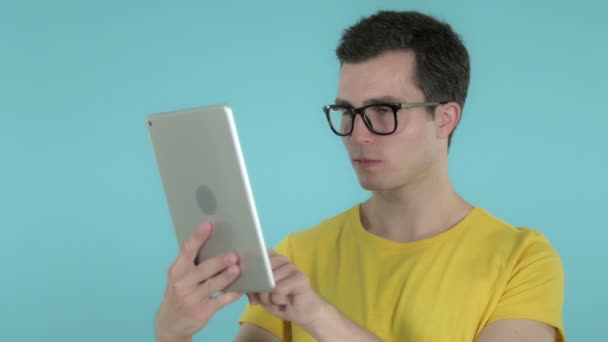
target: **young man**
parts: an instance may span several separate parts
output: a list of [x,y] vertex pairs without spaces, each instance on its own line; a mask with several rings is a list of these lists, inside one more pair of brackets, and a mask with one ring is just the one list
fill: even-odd
[[[331,130],[342,139],[362,187],[373,193],[368,200],[310,229],[290,234],[270,254],[277,287],[271,294],[249,294],[250,302],[240,320],[239,342],[270,341],[475,341],[481,342],[526,341],[564,341],[562,318],[564,276],[559,256],[543,235],[531,229],[514,227],[464,200],[453,188],[448,176],[448,151],[453,133],[461,117],[469,82],[469,56],[458,35],[446,24],[417,12],[378,12],[346,30],[336,53],[342,65],[336,102],[324,108]],[[194,235],[170,269],[167,290],[156,323],[158,341],[190,341],[193,334],[204,326],[216,311],[239,298],[241,294],[224,293],[215,298],[210,295],[224,288],[238,276],[238,261],[234,255],[209,260],[195,267],[193,261],[198,250],[210,235],[213,227],[206,224]]]

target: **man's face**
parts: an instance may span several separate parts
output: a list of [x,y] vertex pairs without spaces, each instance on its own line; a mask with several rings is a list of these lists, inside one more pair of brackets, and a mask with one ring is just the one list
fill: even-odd
[[[363,188],[372,191],[390,190],[413,183],[433,170],[439,155],[441,144],[437,137],[434,119],[428,113],[428,108],[400,109],[397,114],[398,125],[396,133],[386,136],[375,135],[367,129],[360,116],[356,116],[352,134],[342,139]],[[364,62],[343,64],[340,74],[338,96],[339,101],[357,107],[379,100],[396,103],[424,102],[426,100],[422,92],[414,83],[415,54],[410,51],[396,51],[386,53]]]

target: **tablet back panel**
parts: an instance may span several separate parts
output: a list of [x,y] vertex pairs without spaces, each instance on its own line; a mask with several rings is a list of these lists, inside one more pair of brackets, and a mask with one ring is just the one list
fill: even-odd
[[215,229],[212,236],[199,255],[199,261],[231,251],[236,252],[240,257],[241,276],[226,290],[230,291],[263,292],[269,291],[275,287],[263,237],[231,109],[226,105],[217,105],[148,115],[148,127],[177,240],[181,246],[205,220],[213,220]]

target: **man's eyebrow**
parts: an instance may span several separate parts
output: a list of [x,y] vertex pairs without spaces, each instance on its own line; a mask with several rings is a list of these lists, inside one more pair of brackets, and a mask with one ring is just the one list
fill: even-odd
[[364,105],[372,104],[385,103],[399,103],[406,102],[395,97],[389,96],[382,96],[384,97],[380,97],[368,99],[363,102]]
[[[363,102],[363,105],[375,104],[388,103],[407,103],[407,101],[404,101],[392,96],[381,96],[383,97],[372,98],[368,99]],[[355,107],[348,101],[343,99],[337,98],[335,100],[335,104],[344,106]]]
[[353,107],[351,103],[349,101],[338,98],[335,99],[335,104],[348,107]]

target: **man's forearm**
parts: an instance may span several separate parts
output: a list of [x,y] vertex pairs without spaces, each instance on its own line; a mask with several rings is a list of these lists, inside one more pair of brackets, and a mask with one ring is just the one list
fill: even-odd
[[330,304],[327,308],[310,326],[302,327],[319,342],[336,342],[340,341],[359,342],[382,342],[382,340],[346,317]]
[[166,339],[158,337],[157,340],[157,342],[192,342],[193,340],[192,338],[180,339],[174,340],[176,339],[170,340],[172,339]]

